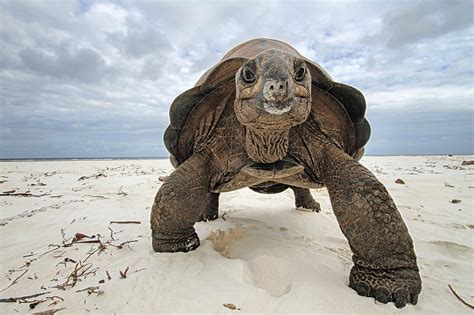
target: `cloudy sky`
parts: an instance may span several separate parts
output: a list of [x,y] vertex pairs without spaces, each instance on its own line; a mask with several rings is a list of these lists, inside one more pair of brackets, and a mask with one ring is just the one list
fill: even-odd
[[473,1],[381,1],[209,1],[32,1],[0,1],[0,99],[0,158],[77,157],[137,157],[168,156],[161,138],[168,121],[168,108],[174,98],[183,91],[190,88],[204,71],[217,62],[224,53],[239,43],[255,37],[269,37],[286,41],[327,70],[335,80],[352,85],[363,91],[368,104],[367,116],[373,127],[372,137],[367,147],[367,154],[417,154],[474,153],[473,24]]

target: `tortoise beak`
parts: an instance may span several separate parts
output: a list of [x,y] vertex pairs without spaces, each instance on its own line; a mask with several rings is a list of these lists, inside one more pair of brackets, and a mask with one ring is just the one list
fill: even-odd
[[275,115],[281,115],[291,110],[293,106],[293,98],[291,97],[292,98],[287,98],[284,100],[280,102],[270,102],[264,101],[263,106],[263,108],[267,113]]

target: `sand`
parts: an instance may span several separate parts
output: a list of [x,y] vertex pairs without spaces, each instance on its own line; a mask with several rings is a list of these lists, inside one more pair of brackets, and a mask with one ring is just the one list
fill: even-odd
[[[319,213],[296,211],[290,190],[274,195],[257,194],[248,189],[221,194],[220,218],[212,222],[195,224],[202,246],[190,253],[164,254],[154,253],[151,248],[149,214],[154,195],[161,184],[159,177],[170,173],[173,169],[167,160],[12,162],[0,162],[0,192],[30,193],[35,196],[1,196],[0,231],[0,299],[47,292],[51,293],[21,301],[26,303],[0,303],[0,313],[35,312],[62,308],[61,313],[113,312],[184,313],[377,313],[473,313],[448,290],[448,283],[469,303],[474,303],[473,249],[474,207],[474,166],[461,166],[463,160],[473,160],[473,156],[402,157],[364,157],[362,161],[386,186],[393,197],[413,237],[423,280],[423,290],[417,306],[410,305],[399,311],[391,303],[383,305],[370,298],[359,297],[348,285],[348,275],[351,265],[351,252],[338,226],[325,189],[311,191],[323,210]],[[109,221],[139,221],[141,224],[116,224]],[[95,238],[88,238],[78,234],[76,243],[70,243],[77,232]],[[35,301],[40,301],[32,310],[29,305]],[[394,183],[400,177],[406,184]],[[451,203],[456,198],[461,203]]]

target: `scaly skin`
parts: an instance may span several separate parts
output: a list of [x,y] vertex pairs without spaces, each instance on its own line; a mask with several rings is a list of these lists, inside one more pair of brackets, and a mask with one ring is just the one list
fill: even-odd
[[324,160],[321,174],[329,193],[333,209],[343,233],[346,237],[354,254],[353,259],[354,265],[350,273],[349,284],[359,295],[375,297],[379,302],[386,303],[392,301],[400,308],[409,303],[416,304],[421,288],[421,280],[419,274],[412,240],[400,214],[386,189],[371,172],[351,157],[329,144],[325,146],[327,153]]
[[199,246],[199,239],[193,227],[194,223],[199,219],[206,206],[206,199],[210,186],[211,177],[210,174],[210,161],[201,155],[195,155],[177,168],[164,182],[160,188],[155,198],[152,208],[151,216],[152,242],[153,249],[158,252],[174,252],[181,251],[186,252],[194,249]]

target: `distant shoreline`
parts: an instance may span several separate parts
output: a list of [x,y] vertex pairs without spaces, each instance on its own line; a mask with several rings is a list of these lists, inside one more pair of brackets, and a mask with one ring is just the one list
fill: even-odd
[[[158,160],[167,159],[170,157],[87,157],[83,158],[0,158],[0,162],[30,162],[53,161],[103,161],[126,160]],[[370,155],[363,155],[368,157],[401,156],[399,157],[408,156],[408,157],[415,156],[466,156],[470,156],[474,155],[474,153],[467,153],[463,154],[414,154],[382,155],[384,154],[376,155],[378,154]]]
[[167,159],[170,157],[100,157],[96,158],[90,157],[84,158],[0,158],[0,162],[17,162],[40,161],[102,161],[123,160],[158,160]]

